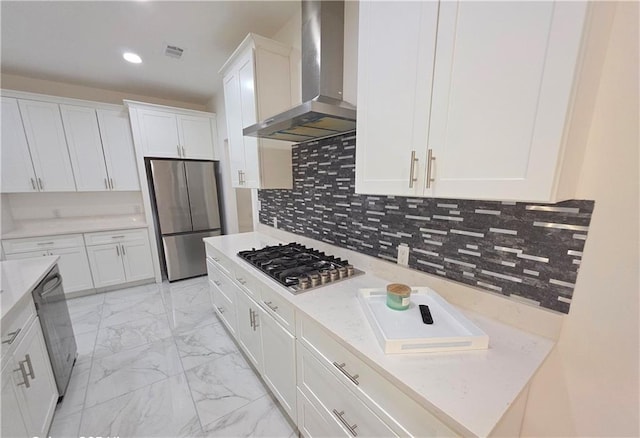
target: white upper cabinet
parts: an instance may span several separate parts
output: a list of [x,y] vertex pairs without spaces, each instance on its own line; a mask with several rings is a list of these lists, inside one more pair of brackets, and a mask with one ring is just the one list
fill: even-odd
[[273,41],[254,34],[249,34],[227,61],[220,71],[223,77],[226,116],[232,183],[234,187],[249,188],[292,188],[292,183],[290,143],[257,138],[243,135],[243,129],[269,117],[289,109],[292,105],[290,48]]
[[416,196],[422,192],[417,180],[418,165],[423,158],[427,138],[438,7],[437,2],[360,2],[358,72],[358,99],[356,165],[356,191],[363,193]]
[[127,113],[122,110],[111,110],[72,105],[60,105],[77,187],[78,191],[139,190],[139,182],[130,128]]
[[60,112],[58,104],[46,102],[27,100],[19,100],[18,102],[38,184],[41,191],[52,192],[76,191],[76,187]]
[[35,174],[17,101],[16,99],[3,97],[2,102],[1,124],[0,128],[1,134],[1,165],[2,191],[6,193],[11,192],[33,192],[38,191],[36,176]]
[[106,167],[110,180],[111,185],[113,190],[132,191],[140,190],[140,185],[136,162],[135,153],[129,118],[127,111],[123,108],[118,110],[98,109],[96,110],[103,148]]
[[68,105],[60,105],[72,164],[78,191],[102,191],[110,189],[98,123],[95,109],[87,107]]
[[185,157],[196,159],[203,159],[214,160],[214,151],[213,146],[217,140],[217,133],[215,117],[202,117],[178,114],[176,117],[180,142]]
[[140,139],[144,156],[157,157],[214,160],[218,160],[217,144],[217,134],[215,114],[184,110],[177,108],[162,107],[158,109],[154,107],[143,107],[146,105],[130,101],[129,105],[137,112],[137,121],[140,133]]
[[579,58],[587,5],[582,2],[478,2],[404,3],[391,6],[384,2],[365,2],[360,5],[358,92],[358,133],[356,153],[356,191],[362,193],[455,198],[558,201],[558,183],[564,151],[564,135],[572,102],[572,92]]

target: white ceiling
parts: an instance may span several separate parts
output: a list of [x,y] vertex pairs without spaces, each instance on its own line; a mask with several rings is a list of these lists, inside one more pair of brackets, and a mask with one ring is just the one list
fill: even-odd
[[[129,1],[125,2],[105,1],[66,2],[62,1],[11,1],[2,0],[0,4],[1,22],[1,72],[183,101],[204,104],[216,93],[220,82],[218,74],[219,69],[249,31],[271,37],[300,9],[298,1]],[[182,59],[178,60],[164,56],[165,44],[176,45],[185,49]],[[142,57],[144,63],[136,65],[125,62],[122,58],[123,51],[134,51]]]

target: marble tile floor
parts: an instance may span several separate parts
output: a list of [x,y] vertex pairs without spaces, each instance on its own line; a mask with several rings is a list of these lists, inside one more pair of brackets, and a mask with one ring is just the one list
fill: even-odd
[[173,283],[153,284],[67,300],[78,347],[78,357],[65,397],[56,409],[49,434],[53,438],[88,436],[151,437],[232,437],[249,436],[272,437],[291,437],[299,435],[267,388],[257,376],[214,313],[208,290],[207,277],[202,277]]

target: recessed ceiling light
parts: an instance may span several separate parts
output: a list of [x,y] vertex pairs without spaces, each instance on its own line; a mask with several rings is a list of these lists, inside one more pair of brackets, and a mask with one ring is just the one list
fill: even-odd
[[123,58],[127,61],[131,63],[137,64],[142,63],[142,60],[139,55],[136,54],[131,52],[126,52],[123,54]]

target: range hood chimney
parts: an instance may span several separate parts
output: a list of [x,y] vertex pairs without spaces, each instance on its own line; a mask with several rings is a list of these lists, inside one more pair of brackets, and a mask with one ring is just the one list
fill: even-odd
[[302,104],[266,120],[243,129],[243,135],[295,142],[304,142],[309,140],[329,137],[353,131],[356,127],[356,108],[342,100],[343,71],[344,17],[344,1],[302,0],[301,4],[302,18]]

